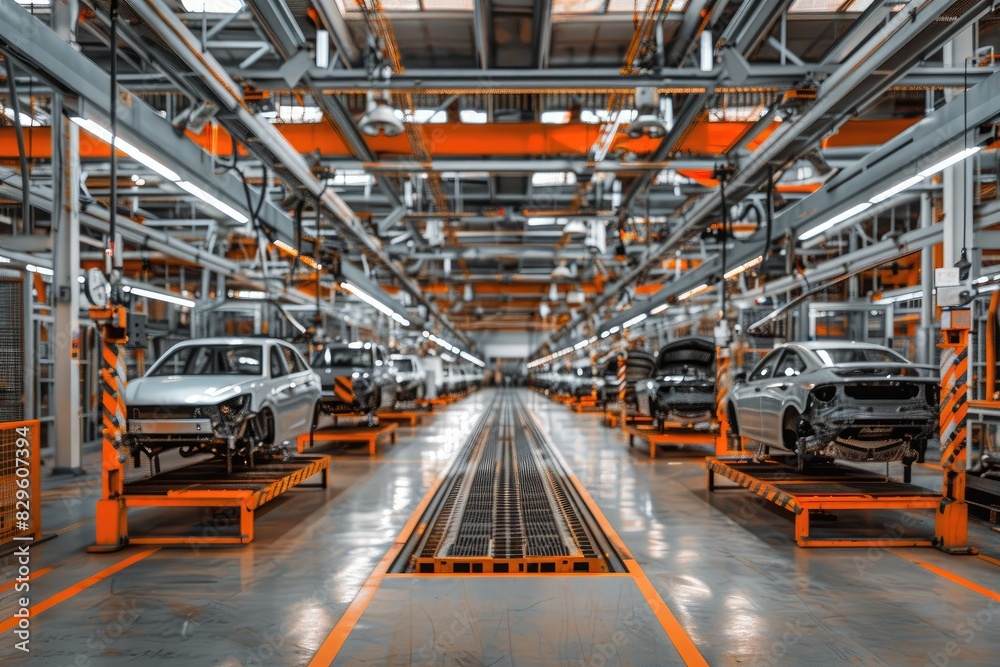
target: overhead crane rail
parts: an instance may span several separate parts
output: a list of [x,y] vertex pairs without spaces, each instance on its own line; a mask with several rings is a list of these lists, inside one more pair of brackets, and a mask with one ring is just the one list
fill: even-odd
[[447,478],[419,523],[427,528],[411,537],[390,571],[397,572],[440,573],[581,573],[626,572],[624,565],[577,492],[559,458],[526,407],[512,391],[501,391],[479,421],[456,459]]

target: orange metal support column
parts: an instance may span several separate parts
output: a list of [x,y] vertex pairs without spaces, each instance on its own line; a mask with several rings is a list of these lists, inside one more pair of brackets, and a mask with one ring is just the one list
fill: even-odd
[[101,500],[97,501],[95,522],[96,530],[96,543],[87,550],[93,552],[109,552],[123,548],[127,543],[126,505],[123,497],[124,487],[124,456],[121,450],[126,422],[126,411],[124,400],[127,378],[125,361],[126,325],[126,310],[124,306],[119,305],[106,308],[91,308],[91,319],[102,323],[103,341],[103,365],[101,372],[103,424],[102,455],[102,489]]
[[940,413],[941,465],[943,472],[942,499],[936,516],[935,529],[936,547],[951,553],[976,553],[975,549],[968,546],[968,507],[965,500],[966,480],[967,413],[969,334],[971,323],[971,311],[964,309],[942,312],[941,370]]

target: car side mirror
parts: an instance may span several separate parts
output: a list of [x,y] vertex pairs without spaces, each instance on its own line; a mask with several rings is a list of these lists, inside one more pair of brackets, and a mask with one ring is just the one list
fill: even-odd
[[734,381],[737,383],[741,383],[746,381],[747,377],[746,373],[744,372],[738,372],[734,377]]

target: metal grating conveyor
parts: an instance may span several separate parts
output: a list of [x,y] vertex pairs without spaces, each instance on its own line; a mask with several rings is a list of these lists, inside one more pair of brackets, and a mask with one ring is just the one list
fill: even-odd
[[419,535],[413,536],[392,570],[399,572],[443,573],[624,572],[625,568],[581,500],[557,456],[530,413],[513,391],[501,391],[480,419],[452,467],[451,471],[420,523],[428,527]]

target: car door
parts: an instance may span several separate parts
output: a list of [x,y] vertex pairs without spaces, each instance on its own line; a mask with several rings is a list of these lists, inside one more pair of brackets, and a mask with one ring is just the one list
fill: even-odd
[[292,346],[285,343],[280,343],[279,347],[283,355],[288,374],[291,398],[291,404],[289,414],[289,428],[297,431],[307,429],[311,419],[314,400],[314,378],[313,374],[304,363],[299,354]]
[[289,433],[296,421],[295,410],[295,398],[293,392],[292,382],[282,353],[279,349],[279,345],[275,343],[269,346],[268,359],[268,366],[270,381],[270,394],[274,412],[276,443],[289,438]]
[[806,368],[806,362],[797,351],[790,348],[786,348],[777,363],[773,374],[761,381],[760,402],[761,427],[769,441],[780,442],[782,437],[782,420],[787,407],[793,399],[797,378]]
[[743,436],[756,441],[766,442],[762,426],[760,410],[761,406],[760,395],[764,383],[773,375],[774,369],[782,350],[778,349],[773,351],[764,357],[753,370],[746,381],[735,386],[732,391],[732,398],[736,411],[737,420],[740,432]]

